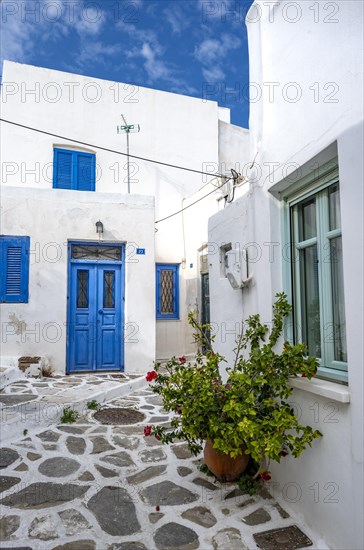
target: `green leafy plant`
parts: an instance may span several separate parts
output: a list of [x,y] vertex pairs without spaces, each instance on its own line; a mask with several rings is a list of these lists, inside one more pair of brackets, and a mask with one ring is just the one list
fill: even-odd
[[87,409],[91,410],[95,410],[97,411],[101,409],[101,404],[99,403],[95,400],[90,400],[92,401],[87,402],[86,407],[87,405]]
[[186,441],[193,455],[201,452],[203,440],[211,439],[215,449],[233,458],[245,451],[258,466],[253,478],[270,479],[270,473],[262,465],[266,459],[280,462],[283,457],[289,454],[297,458],[307,446],[311,446],[314,439],[321,437],[320,432],[300,423],[288,401],[293,391],[288,382],[291,376],[303,376],[311,379],[317,371],[318,364],[317,359],[308,356],[306,346],[302,344],[293,345],[287,342],[279,344],[285,317],[292,311],[285,294],[276,294],[270,333],[268,325],[261,323],[259,314],[248,317],[243,331],[237,341],[234,364],[226,368],[228,376],[226,383],[222,382],[219,366],[226,359],[214,351],[206,336],[210,326],[198,324],[195,313],[189,313],[189,322],[195,330],[195,340],[204,351],[198,353],[194,362],[188,363],[185,357],[173,357],[165,364],[155,363],[155,370],[148,373],[147,377],[153,391],[161,396],[164,409],[175,414],[171,422],[171,428],[160,426],[146,426],[144,435],[153,435],[164,443],[171,443],[177,439]]
[[24,429],[23,431],[23,435],[25,438],[28,434],[28,429]]
[[79,413],[71,408],[71,407],[66,406],[68,407],[64,407],[62,417],[61,415],[60,422],[63,423],[72,423],[76,422],[79,417]]

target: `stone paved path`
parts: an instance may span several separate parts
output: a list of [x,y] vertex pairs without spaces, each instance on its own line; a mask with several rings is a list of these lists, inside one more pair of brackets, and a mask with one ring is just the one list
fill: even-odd
[[197,470],[202,458],[192,457],[183,443],[164,447],[154,438],[143,436],[143,426],[155,422],[168,422],[168,416],[163,410],[158,398],[148,390],[138,390],[131,394],[107,403],[104,407],[127,407],[137,409],[145,414],[145,420],[138,424],[126,426],[103,426],[93,418],[94,411],[90,411],[73,424],[60,424],[41,429],[30,436],[12,441],[0,450],[0,534],[1,548],[41,550],[178,550],[240,550],[257,548],[253,535],[271,529],[297,525],[314,540],[311,534],[284,510],[264,491],[258,496],[241,495],[234,484],[221,484]]

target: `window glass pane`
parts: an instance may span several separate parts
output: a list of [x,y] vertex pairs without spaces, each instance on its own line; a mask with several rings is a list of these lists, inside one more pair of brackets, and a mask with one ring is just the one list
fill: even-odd
[[115,271],[104,271],[104,295],[103,308],[115,308],[115,295],[114,291],[115,285]]
[[121,261],[121,246],[109,246],[87,245],[72,245],[72,259],[102,260]]
[[341,227],[340,210],[340,203],[339,186],[335,185],[329,188],[329,229],[332,230],[337,229]]
[[314,198],[313,198],[298,205],[299,227],[299,241],[303,241],[317,236],[316,221],[316,202]]
[[301,320],[302,340],[308,346],[309,355],[321,358],[321,340],[320,317],[319,292],[318,273],[318,266],[317,245],[300,250],[300,282],[301,304]]
[[344,295],[343,274],[342,247],[342,240],[340,236],[339,238],[332,239],[330,243],[330,250],[332,285],[333,322],[334,357],[336,361],[347,362],[347,351],[346,338],[345,317]]
[[88,280],[89,272],[85,270],[78,270],[77,273],[77,308],[88,308]]
[[161,314],[174,314],[173,283],[173,271],[169,270],[160,270],[160,289],[161,311],[160,309]]

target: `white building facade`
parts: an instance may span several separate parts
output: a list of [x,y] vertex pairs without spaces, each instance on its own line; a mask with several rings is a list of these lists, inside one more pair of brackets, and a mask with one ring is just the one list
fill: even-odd
[[[362,31],[363,7],[362,2],[342,1],[329,4],[279,1],[272,3],[257,0],[247,15],[250,63],[251,101],[249,153],[244,162],[250,161],[247,183],[236,194],[235,201],[209,219],[209,250],[211,318],[216,334],[216,349],[231,361],[235,339],[244,318],[259,312],[263,321],[270,322],[275,293],[285,291],[293,305],[294,315],[288,324],[286,337],[292,341],[306,341],[310,354],[319,357],[320,365],[317,377],[310,381],[302,379],[292,381],[294,391],[292,401],[302,421],[321,431],[324,436],[297,459],[287,457],[273,467],[270,488],[275,497],[296,512],[303,514],[305,523],[333,549],[358,549],[363,548],[363,309],[363,87]],[[239,283],[248,282],[243,288],[233,288],[228,279]]]
[[[201,309],[200,255],[207,238],[207,219],[218,207],[214,190],[222,181],[205,173],[210,166],[217,167],[224,148],[223,143],[219,154],[219,123],[229,126],[229,111],[210,101],[9,62],[4,62],[1,101],[1,235],[2,257],[1,318],[1,355],[16,363],[20,356],[42,356],[58,372],[74,372],[122,370],[128,373],[145,373],[156,359],[193,353],[195,348],[187,322],[188,311],[193,308]],[[135,132],[130,132],[129,180],[127,175],[126,136],[124,129],[118,134],[116,126],[125,126],[122,115]],[[173,215],[212,190],[206,199],[182,213]]]

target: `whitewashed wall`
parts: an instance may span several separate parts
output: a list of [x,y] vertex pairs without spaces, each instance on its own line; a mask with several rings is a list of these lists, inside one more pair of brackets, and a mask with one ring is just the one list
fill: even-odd
[[[4,235],[29,235],[29,228],[32,228],[30,247],[29,303],[1,304],[1,341],[2,355],[13,356],[34,355],[46,356],[56,372],[64,373],[66,364],[68,240],[98,241],[94,225],[100,218],[104,220],[103,242],[126,242],[125,279],[125,342],[124,347],[125,373],[143,373],[151,367],[155,352],[155,333],[154,202],[152,197],[109,194],[60,190],[29,189],[4,187],[1,193],[1,230]],[[134,242],[143,242],[147,252],[145,256],[136,256]]]
[[[341,195],[349,383],[348,388],[331,382],[308,383],[294,390],[293,398],[303,421],[322,431],[324,437],[318,441],[297,460],[289,458],[272,467],[273,477],[270,489],[285,507],[303,515],[305,523],[334,549],[360,549],[364,547],[362,526],[363,508],[363,323],[362,305],[363,301],[363,124],[362,33],[363,3],[353,1],[339,1],[331,4],[281,1],[271,3],[260,1],[254,3],[247,17],[249,44],[251,89],[250,142],[249,157],[257,159],[249,175],[249,189],[246,195],[211,218],[209,224],[209,241],[214,242],[239,239],[241,243],[253,242],[261,257],[253,265],[254,279],[250,288],[243,291],[233,291],[219,275],[219,264],[211,257],[211,292],[215,299],[212,309],[212,321],[220,325],[259,312],[263,320],[269,322],[275,293],[284,289],[282,270],[284,264],[279,193],[307,173],[316,161],[323,163],[338,154]],[[228,354],[232,344],[219,339],[218,344],[220,353]],[[249,211],[248,225],[244,214]]]
[[[219,117],[229,121],[229,109],[219,109],[217,103],[180,95],[10,62],[5,62],[2,81],[1,110],[2,118],[91,144],[82,148],[96,153],[97,171],[96,193],[127,193],[125,157],[94,148],[92,144],[126,153],[126,135],[117,135],[116,126],[123,124],[120,114],[124,114],[128,123],[140,124],[141,131],[130,135],[130,154],[204,171],[208,162],[218,167],[218,129]],[[52,189],[53,146],[80,148],[68,140],[50,136],[2,123],[1,128],[1,142],[2,184],[11,187]],[[158,220],[181,209],[183,198],[192,195],[206,183],[205,176],[131,158],[131,193],[156,196],[155,219]],[[181,269],[180,300],[181,319],[177,321],[157,321],[157,357],[168,357],[171,353],[182,354],[192,350],[186,331],[187,308],[197,297],[187,298],[187,269]],[[158,225],[158,231],[155,235],[155,261],[184,264],[184,257],[196,254],[196,250],[189,250],[185,241],[182,216],[178,215]],[[217,209],[217,203],[213,202],[214,211],[204,209],[203,214],[195,217],[192,213],[195,234],[201,242],[207,238],[207,216]],[[145,242],[139,241],[138,246],[145,248]],[[130,236],[133,241],[137,241],[136,236]]]

